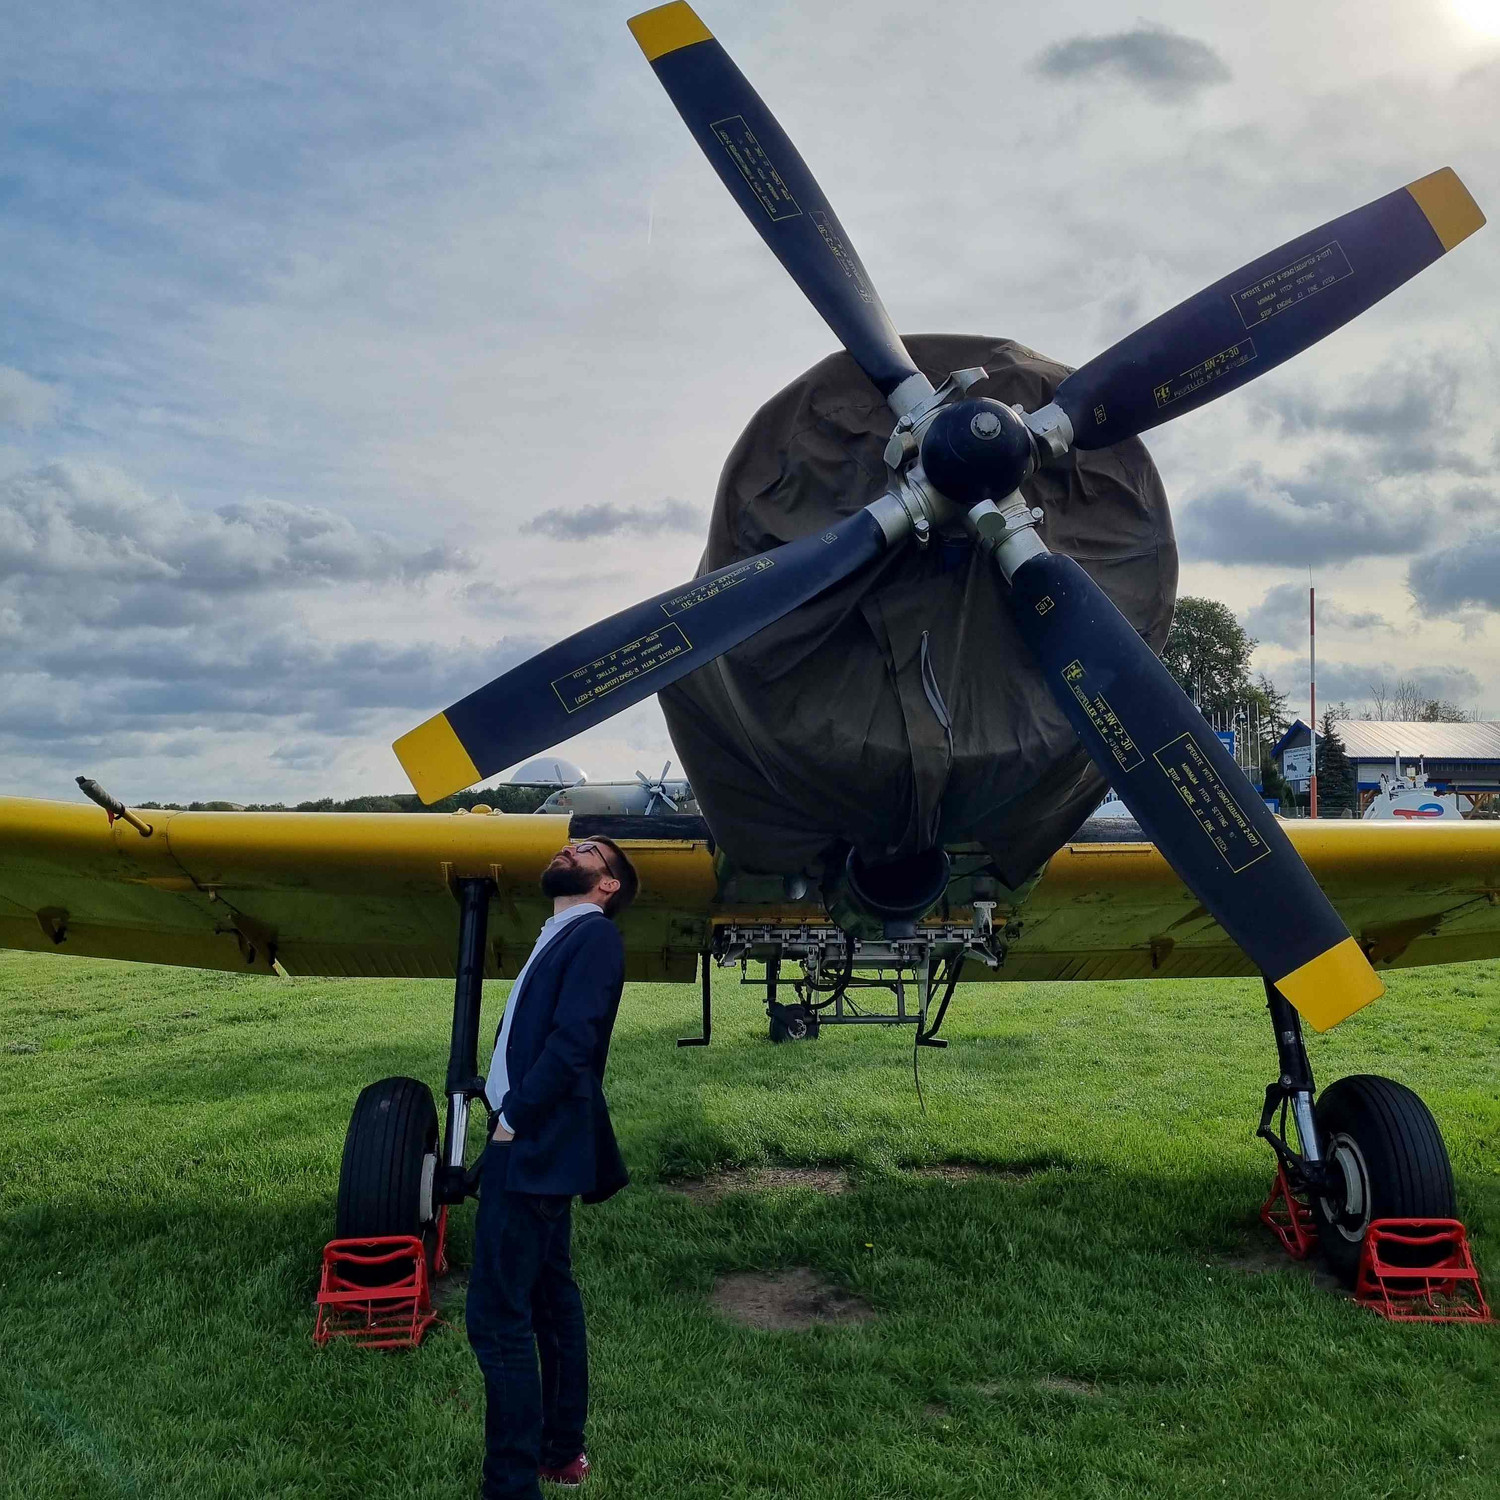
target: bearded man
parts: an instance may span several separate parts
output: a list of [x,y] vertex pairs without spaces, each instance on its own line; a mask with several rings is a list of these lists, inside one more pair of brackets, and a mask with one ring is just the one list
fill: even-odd
[[624,980],[624,944],[613,922],[639,889],[636,872],[616,843],[597,838],[565,846],[546,868],[540,886],[554,907],[507,999],[485,1090],[492,1110],[491,1137],[483,1161],[466,1318],[468,1337],[484,1375],[486,1452],[481,1490],[484,1500],[540,1500],[539,1480],[576,1488],[586,1477],[587,1352],[582,1300],[570,1266],[571,1199],[602,1202],[628,1181],[601,1085]]

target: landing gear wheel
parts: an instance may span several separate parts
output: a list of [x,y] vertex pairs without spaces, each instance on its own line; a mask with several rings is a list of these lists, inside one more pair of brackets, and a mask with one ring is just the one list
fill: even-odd
[[336,1234],[338,1238],[371,1238],[398,1235],[422,1236],[430,1257],[436,1244],[436,1213],[433,1190],[438,1164],[438,1118],[431,1092],[425,1083],[406,1077],[391,1077],[369,1085],[359,1094],[346,1136],[337,1201]]
[[768,1003],[768,1030],[771,1042],[776,1043],[817,1039],[819,1032],[818,1014],[801,1003],[786,1005],[773,1001]]
[[[1331,1196],[1313,1196],[1311,1205],[1321,1247],[1331,1270],[1348,1286],[1355,1282],[1365,1231],[1373,1218],[1456,1218],[1455,1196],[1450,1163],[1438,1125],[1422,1100],[1411,1089],[1384,1077],[1356,1074],[1337,1081],[1322,1093],[1315,1106],[1319,1132],[1337,1186]],[[1390,1247],[1391,1260],[1401,1247]]]

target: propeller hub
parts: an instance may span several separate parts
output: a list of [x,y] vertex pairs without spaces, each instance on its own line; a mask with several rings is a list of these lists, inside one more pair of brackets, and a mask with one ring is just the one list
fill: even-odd
[[985,500],[998,500],[1013,493],[1034,466],[1035,452],[1032,438],[1021,417],[1014,410],[990,398],[963,400],[944,407],[933,420],[921,443],[921,464],[928,479],[947,497],[967,509]]

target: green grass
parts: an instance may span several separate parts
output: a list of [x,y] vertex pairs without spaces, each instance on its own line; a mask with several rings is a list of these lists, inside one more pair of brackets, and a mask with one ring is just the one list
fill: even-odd
[[[975,987],[959,993],[947,1053],[923,1053],[926,1116],[912,1093],[908,1035],[854,1028],[802,1046],[770,1047],[753,996],[721,976],[714,1046],[679,1052],[672,1039],[695,1028],[695,988],[636,986],[627,991],[610,1063],[609,1095],[635,1185],[608,1205],[578,1212],[576,1255],[592,1322],[594,1500],[654,1496],[1260,1496],[1307,1491],[1362,1497],[1500,1495],[1500,1329],[1391,1326],[1322,1289],[1299,1267],[1252,1273],[1231,1263],[1265,1240],[1255,1217],[1272,1161],[1251,1133],[1274,1056],[1260,993],[1250,982]],[[470,1497],[481,1457],[481,1383],[457,1321],[412,1355],[311,1347],[312,1299],[320,1246],[330,1236],[342,1134],[359,1087],[392,1072],[442,1079],[450,992],[438,983],[255,980],[59,958],[0,953],[0,1495],[17,1496]],[[1383,1071],[1422,1092],[1446,1129],[1465,1218],[1500,1295],[1500,963],[1394,976],[1388,998],[1310,1048],[1319,1078]],[[869,1300],[881,1316],[865,1324],[766,1334],[726,1323],[705,1302],[720,1273],[808,1264]],[[703,1202],[663,1190],[662,1179],[739,1163],[847,1163],[857,1187],[838,1198],[792,1187]],[[930,1180],[902,1168],[958,1159],[1041,1168],[1025,1179]],[[455,1216],[454,1258],[468,1259],[471,1207]]]

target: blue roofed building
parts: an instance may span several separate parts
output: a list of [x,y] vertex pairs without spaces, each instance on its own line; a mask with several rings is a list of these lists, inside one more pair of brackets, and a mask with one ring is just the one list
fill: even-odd
[[[1335,729],[1354,768],[1360,793],[1378,792],[1382,774],[1390,777],[1423,769],[1434,791],[1452,791],[1470,795],[1500,792],[1500,722],[1439,723],[1416,721],[1335,720]],[[1275,745],[1271,753],[1284,779],[1300,794],[1306,795],[1311,766],[1310,732],[1306,723],[1298,718]]]

